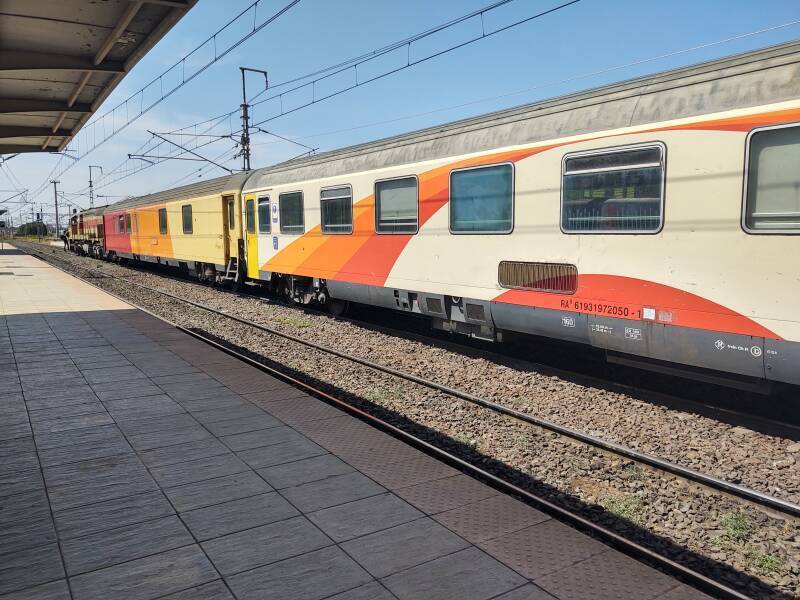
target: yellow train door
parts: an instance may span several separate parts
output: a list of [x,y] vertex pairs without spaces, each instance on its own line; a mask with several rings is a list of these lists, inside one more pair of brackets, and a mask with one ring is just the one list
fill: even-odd
[[253,279],[258,279],[259,275],[258,250],[258,239],[256,231],[256,223],[255,200],[253,197],[247,197],[245,204],[245,231],[247,254],[247,277]]
[[238,257],[236,245],[236,233],[235,229],[236,225],[235,220],[235,200],[232,195],[223,196],[223,233],[224,255],[227,263],[231,256]]

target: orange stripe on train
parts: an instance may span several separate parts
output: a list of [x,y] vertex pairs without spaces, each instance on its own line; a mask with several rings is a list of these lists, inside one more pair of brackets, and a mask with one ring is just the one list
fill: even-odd
[[726,307],[689,292],[655,282],[623,276],[599,274],[583,274],[578,276],[578,286],[575,294],[569,295],[523,290],[508,290],[495,297],[493,301],[518,305],[575,312],[642,321],[643,308],[655,308],[656,322],[699,329],[717,331],[777,339],[782,339],[777,334],[749,318]]

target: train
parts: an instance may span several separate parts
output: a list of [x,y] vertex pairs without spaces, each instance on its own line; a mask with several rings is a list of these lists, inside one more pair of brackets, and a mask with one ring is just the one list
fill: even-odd
[[800,42],[792,42],[480,116],[138,197],[73,216],[69,236],[72,249],[102,258],[164,264],[220,286],[259,282],[300,304],[325,304],[335,315],[367,304],[420,315],[436,329],[497,342],[518,335],[557,339],[602,349],[610,360],[703,378],[800,385]]

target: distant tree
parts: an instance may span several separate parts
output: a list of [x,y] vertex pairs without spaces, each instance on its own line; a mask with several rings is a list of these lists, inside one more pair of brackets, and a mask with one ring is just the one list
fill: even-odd
[[14,235],[21,236],[47,236],[47,226],[43,223],[39,221],[34,221],[18,226]]

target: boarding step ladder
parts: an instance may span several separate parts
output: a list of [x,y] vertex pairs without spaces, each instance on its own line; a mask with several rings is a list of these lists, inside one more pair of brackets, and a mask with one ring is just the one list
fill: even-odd
[[238,282],[239,278],[239,271],[238,258],[232,256],[229,260],[224,278],[224,281],[229,281]]

